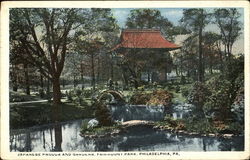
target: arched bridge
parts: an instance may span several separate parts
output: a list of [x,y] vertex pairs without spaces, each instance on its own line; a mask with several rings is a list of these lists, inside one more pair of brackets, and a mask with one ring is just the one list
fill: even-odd
[[121,92],[114,90],[106,90],[102,92],[101,92],[99,96],[98,95],[98,100],[100,101],[102,100],[106,100],[111,98],[111,101],[116,101],[116,103],[125,103],[125,100],[123,94]]

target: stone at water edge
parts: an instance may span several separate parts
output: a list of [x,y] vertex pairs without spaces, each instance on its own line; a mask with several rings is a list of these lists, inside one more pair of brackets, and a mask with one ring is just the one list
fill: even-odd
[[98,126],[99,122],[95,119],[91,119],[88,123],[87,128],[93,128],[97,126]]
[[131,121],[126,121],[121,124],[124,126],[128,126],[126,127],[141,125],[149,125],[152,123],[150,121],[140,120],[129,120]]

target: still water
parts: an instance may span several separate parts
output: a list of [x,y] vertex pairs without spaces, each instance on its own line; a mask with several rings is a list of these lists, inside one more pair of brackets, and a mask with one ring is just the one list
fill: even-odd
[[10,150],[14,152],[22,151],[23,152],[31,152],[58,151],[76,151],[74,152],[83,151],[240,151],[244,150],[244,137],[223,138],[213,137],[193,137],[191,136],[174,134],[162,131],[156,131],[150,128],[140,127],[133,128],[130,132],[114,137],[101,138],[95,139],[84,138],[79,135],[82,120],[71,121],[57,124],[53,124],[28,128],[15,130],[11,130],[10,137]]

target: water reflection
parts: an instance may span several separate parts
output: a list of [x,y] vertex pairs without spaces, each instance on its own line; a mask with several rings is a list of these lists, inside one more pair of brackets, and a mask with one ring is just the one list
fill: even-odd
[[79,135],[80,132],[81,120],[76,120],[78,121],[74,121],[63,123],[59,123],[37,127],[27,128],[24,130],[11,130],[10,141],[10,150],[14,152],[19,151],[33,152],[50,151],[120,151],[237,151],[244,150],[244,137],[236,137],[228,139],[223,138],[205,137],[196,137],[174,134],[169,133],[160,131],[156,131],[150,128],[140,127],[132,128],[129,133],[125,133],[116,137],[111,137],[92,139],[88,138],[84,138]]
[[140,119],[141,120],[147,120],[158,121],[163,120],[163,119],[165,115],[165,107],[163,106],[156,106],[138,105],[133,105],[117,106],[112,105],[108,106],[111,112],[112,116],[112,117],[114,120],[125,121],[132,120],[136,120]]
[[62,128],[60,123],[56,123],[54,126],[55,133],[54,131],[55,135],[54,138],[55,136],[55,145],[53,149],[53,151],[62,151],[61,145],[62,143]]

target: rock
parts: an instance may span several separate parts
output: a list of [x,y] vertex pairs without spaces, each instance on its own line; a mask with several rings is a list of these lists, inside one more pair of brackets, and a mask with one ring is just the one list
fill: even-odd
[[99,123],[96,119],[91,119],[88,123],[87,128],[92,128],[96,127]]
[[208,135],[208,136],[215,137],[216,135],[211,133],[209,134]]
[[184,133],[184,131],[183,130],[179,130],[178,133]]
[[234,135],[232,134],[224,134],[223,137],[228,138],[230,138]]
[[132,121],[127,121],[122,123],[123,126],[128,127],[136,126],[141,125],[152,125],[152,123],[148,121],[140,120],[130,120]]

